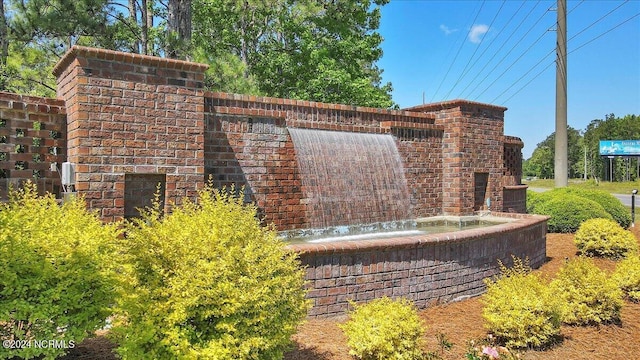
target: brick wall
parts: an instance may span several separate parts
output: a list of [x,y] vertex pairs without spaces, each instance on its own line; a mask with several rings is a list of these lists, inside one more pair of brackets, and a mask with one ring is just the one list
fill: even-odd
[[205,101],[206,130],[205,143],[205,173],[213,179],[215,186],[238,184],[245,186],[245,197],[256,202],[266,223],[274,222],[279,230],[309,227],[311,223],[308,209],[309,199],[305,198],[294,149],[287,127],[382,134],[390,133],[394,135],[405,166],[405,172],[415,215],[421,217],[439,214],[442,200],[441,185],[442,175],[441,147],[442,127],[434,125],[435,120],[433,115],[428,114],[273,98],[221,93],[207,93]]
[[177,203],[185,196],[193,197],[197,189],[203,186],[204,168],[204,104],[202,86],[204,65],[169,59],[74,46],[55,67],[54,73],[57,77],[58,97],[65,101],[67,109],[68,147],[67,152],[68,160],[76,164],[76,190],[85,196],[91,208],[100,209],[103,220],[113,220],[124,217],[125,174],[166,174],[166,200]]
[[499,217],[516,217],[517,221],[488,228],[468,230],[452,233],[398,238],[315,244],[290,245],[289,248],[300,253],[300,258],[306,269],[308,296],[313,306],[308,316],[319,317],[343,314],[349,308],[349,301],[360,303],[383,296],[409,298],[421,309],[435,303],[453,301],[480,294],[486,289],[483,279],[499,274],[499,259],[507,266],[512,263],[512,255],[521,258],[528,257],[533,268],[541,266],[546,261],[546,245],[547,217],[498,213]]
[[[165,199],[178,204],[183,196],[193,196],[209,176],[216,186],[236,184],[245,187],[245,198],[256,202],[266,222],[273,222],[281,230],[309,226],[309,199],[305,199],[292,141],[287,129],[291,127],[393,135],[402,158],[415,216],[421,217],[442,214],[469,214],[479,207],[476,201],[475,174],[489,174],[484,198],[491,199],[492,210],[505,209],[505,187],[519,185],[518,169],[522,165],[513,159],[519,145],[516,140],[503,135],[503,115],[506,108],[460,100],[420,106],[401,111],[222,93],[205,93],[201,88],[206,65],[91,48],[73,47],[54,69],[58,82],[58,97],[64,101],[67,117],[67,159],[76,164],[76,189],[88,199],[90,208],[99,209],[105,221],[125,216],[125,174],[162,174],[166,176]],[[508,194],[516,202],[520,193]],[[522,208],[509,205],[509,210]]]
[[64,102],[54,99],[41,98],[0,92],[0,200],[6,200],[9,186],[19,187],[22,182],[30,180],[36,184],[40,193],[49,192],[60,198],[61,188],[60,178],[57,171],[51,171],[51,164],[55,163],[55,168],[60,168],[62,162],[66,161],[66,120]]

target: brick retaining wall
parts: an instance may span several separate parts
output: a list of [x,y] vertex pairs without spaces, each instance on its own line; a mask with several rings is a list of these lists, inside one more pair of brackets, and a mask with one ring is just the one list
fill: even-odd
[[518,219],[517,221],[480,229],[467,230],[451,233],[373,240],[292,245],[288,246],[291,250],[299,252],[301,261],[306,268],[308,295],[314,305],[308,316],[319,317],[343,314],[348,308],[350,300],[360,303],[383,296],[410,298],[420,309],[435,303],[453,301],[482,293],[486,289],[483,279],[499,274],[499,259],[506,265],[512,264],[512,255],[523,259],[528,257],[533,268],[541,266],[546,260],[546,248],[547,216],[498,213],[493,215]]

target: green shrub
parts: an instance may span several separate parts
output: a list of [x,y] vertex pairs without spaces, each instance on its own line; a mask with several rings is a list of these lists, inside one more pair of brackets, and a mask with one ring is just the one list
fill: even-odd
[[604,191],[583,189],[570,187],[566,187],[564,188],[554,189],[552,193],[575,195],[592,200],[601,205],[608,214],[621,226],[626,229],[630,226],[632,219],[629,210],[623,205],[621,201],[614,196]]
[[[102,264],[108,263],[106,256],[110,254],[118,232],[115,225],[105,225],[93,214],[87,212],[84,202],[79,198],[59,206],[51,195],[38,196],[35,185],[27,183],[22,190],[11,191],[9,203],[0,204],[0,340],[31,340],[30,346],[22,349],[4,349],[0,354],[0,359],[17,357],[27,359],[42,355],[46,359],[54,359],[106,324],[105,320],[111,313],[110,307],[114,302],[115,279]],[[45,347],[32,341],[57,340],[56,347]]]
[[527,264],[516,258],[512,268],[506,268],[501,265],[501,275],[495,279],[486,279],[487,291],[482,299],[483,307],[483,316],[486,328],[508,347],[541,347],[553,343],[560,333],[560,306],[556,299],[556,295],[551,292],[549,288],[539,276],[531,272]]
[[609,219],[590,219],[581,225],[575,235],[574,240],[577,246],[579,253],[591,256],[599,256],[616,259],[623,257],[630,253],[635,253],[638,249],[638,243],[634,235],[629,231],[624,229],[614,221]]
[[622,260],[617,264],[616,269],[612,277],[614,281],[619,287],[628,297],[631,301],[640,302],[640,257],[637,253]]
[[350,320],[341,326],[347,337],[351,355],[362,360],[416,360],[424,358],[423,341],[424,328],[416,311],[409,300],[392,300],[385,297],[355,308],[351,315]]
[[298,324],[305,318],[309,303],[305,300],[304,275],[296,254],[287,251],[273,230],[262,228],[257,220],[255,207],[243,205],[242,199],[232,197],[229,192],[208,188],[200,192],[197,203],[185,199],[182,206],[174,208],[171,214],[161,218],[158,205],[128,227],[126,239],[122,241],[123,255],[121,272],[126,296],[121,297],[112,335],[119,345],[117,351],[124,359],[164,359],[187,358],[226,359],[277,359],[282,357]]
[[526,205],[527,213],[535,213],[535,207],[541,202],[542,198],[542,193],[539,193],[531,190],[527,190],[526,193]]
[[562,322],[569,324],[597,324],[619,320],[622,303],[622,293],[615,282],[611,279],[588,258],[578,257],[567,262],[560,270],[557,276],[550,284],[552,290],[561,301],[562,305]]
[[605,211],[603,207],[594,201],[574,195],[552,193],[544,196],[546,200],[535,206],[535,212],[538,214],[547,215],[551,217],[548,222],[548,231],[560,233],[573,233],[579,228],[580,224],[586,220],[594,218],[606,218],[611,219],[611,216]]

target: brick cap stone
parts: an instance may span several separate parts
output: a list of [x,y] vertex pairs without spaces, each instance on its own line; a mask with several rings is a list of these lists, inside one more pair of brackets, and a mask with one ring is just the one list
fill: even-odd
[[504,138],[504,144],[507,145],[513,145],[521,147],[525,146],[524,145],[523,141],[518,137],[505,135]]
[[64,107],[66,103],[62,100],[53,98],[47,98],[32,96],[18,94],[0,91],[0,99],[7,101],[12,101],[32,104],[53,106]]
[[146,55],[136,54],[97,48],[87,47],[73,45],[65,54],[55,66],[52,73],[57,77],[72,63],[74,59],[79,57],[90,58],[134,64],[139,65],[173,69],[181,71],[202,72],[206,71],[209,65],[181,60],[164,58]]
[[419,105],[407,108],[403,110],[412,111],[429,112],[442,110],[466,106],[476,106],[490,109],[495,110],[506,111],[508,108],[491,104],[477,102],[461,99],[455,99],[441,102]]
[[538,224],[547,222],[550,218],[549,216],[533,214],[507,213],[500,212],[490,212],[492,216],[515,219],[515,221],[507,222],[489,227],[470,229],[453,232],[400,237],[394,238],[353,241],[341,241],[322,243],[306,243],[286,245],[285,248],[299,254],[311,253],[330,254],[334,254],[351,253],[363,251],[384,251],[391,248],[414,248],[423,247],[429,244],[452,243],[458,243],[467,241],[471,239],[493,236],[494,234],[519,232],[521,229],[531,227]]
[[400,116],[413,117],[417,118],[435,120],[435,115],[416,111],[397,110],[380,108],[364,107],[354,105],[336,104],[318,102],[312,101],[267,97],[220,92],[205,92],[205,97],[217,99],[247,102],[253,102],[265,104],[284,105],[312,108],[324,109],[342,111],[352,111],[361,113],[382,114],[393,116]]

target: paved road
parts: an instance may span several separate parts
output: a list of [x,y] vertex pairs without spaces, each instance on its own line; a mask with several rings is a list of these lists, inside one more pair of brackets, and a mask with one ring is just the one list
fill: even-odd
[[[631,194],[611,194],[613,195],[621,201],[625,206],[630,207],[631,207]],[[547,191],[552,189],[548,188],[541,188],[529,187],[528,190],[531,190],[537,192],[542,192]],[[636,196],[636,207],[640,208],[640,194]]]

